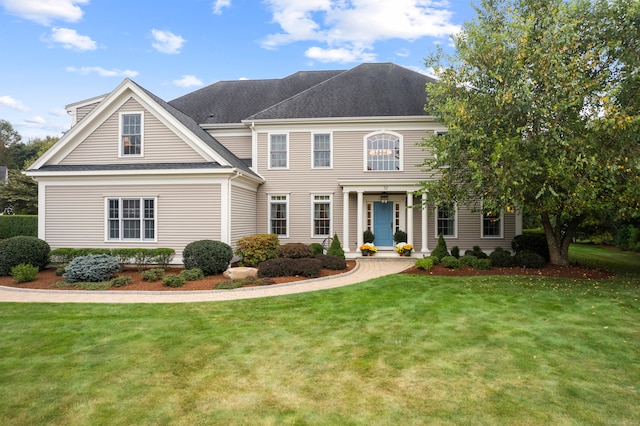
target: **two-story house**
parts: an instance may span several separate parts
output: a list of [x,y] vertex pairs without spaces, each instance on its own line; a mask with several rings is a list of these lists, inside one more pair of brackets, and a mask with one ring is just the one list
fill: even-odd
[[447,130],[424,110],[427,76],[390,63],[374,63],[337,71],[302,71],[281,79],[220,81],[167,103],[127,78],[108,94],[67,106],[73,120],[71,129],[26,172],[39,183],[39,237],[54,247],[174,247],[179,262],[183,248],[192,241],[203,239],[221,240],[233,246],[240,237],[257,233],[276,233],[282,242],[321,242],[337,234],[348,257],[358,256],[364,230],[372,230],[380,253],[393,253],[393,232],[405,230],[408,242],[415,246],[414,257],[430,253],[441,233],[447,238],[449,247],[456,245],[462,250],[477,245],[489,252],[498,246],[509,249],[511,240],[522,228],[517,214],[484,212],[442,201],[424,208],[426,197],[415,195],[426,175],[418,166],[429,153],[417,144],[424,138]]

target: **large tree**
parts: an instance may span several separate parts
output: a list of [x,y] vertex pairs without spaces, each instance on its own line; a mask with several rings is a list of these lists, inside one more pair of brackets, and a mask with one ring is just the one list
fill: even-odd
[[431,201],[481,202],[482,208],[511,210],[518,208],[526,214],[540,214],[553,264],[568,264],[568,248],[577,227],[584,219],[604,210],[613,211],[622,217],[638,214],[640,204],[640,150],[639,81],[640,3],[634,0],[483,0],[473,21],[464,24],[461,32],[454,37],[455,53],[449,56],[437,51],[427,61],[438,77],[437,82],[427,86],[427,111],[439,117],[450,130],[442,136],[426,138],[424,144],[429,154],[423,165],[430,178],[424,185]]

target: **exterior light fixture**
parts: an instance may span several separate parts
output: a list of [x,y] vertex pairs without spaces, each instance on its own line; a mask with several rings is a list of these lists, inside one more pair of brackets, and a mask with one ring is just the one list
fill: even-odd
[[380,197],[382,204],[387,204],[388,202],[389,197],[387,192],[382,192]]

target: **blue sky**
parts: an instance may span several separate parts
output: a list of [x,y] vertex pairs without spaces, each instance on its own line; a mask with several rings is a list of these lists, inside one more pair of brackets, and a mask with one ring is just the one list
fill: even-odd
[[167,101],[220,80],[280,78],[300,70],[347,69],[363,62],[392,62],[425,73],[423,58],[438,44],[444,47],[450,46],[450,35],[458,31],[461,24],[475,16],[469,0],[161,0],[0,0],[0,48],[3,58],[0,74],[0,119],[8,120],[25,140],[49,135],[59,136],[70,127],[70,119],[65,111],[65,105],[110,92],[127,76]]

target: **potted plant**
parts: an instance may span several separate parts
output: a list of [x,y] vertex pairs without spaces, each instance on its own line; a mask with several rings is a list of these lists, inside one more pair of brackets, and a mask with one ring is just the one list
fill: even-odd
[[396,244],[403,243],[405,243],[407,240],[407,236],[406,232],[402,231],[403,230],[399,230],[395,232],[393,237]]
[[361,245],[359,249],[362,251],[362,255],[365,256],[369,256],[377,252],[377,248],[371,243],[363,243],[365,244]]
[[375,237],[371,230],[365,230],[363,233],[363,243],[373,243],[375,239]]
[[396,245],[396,250],[400,255],[401,256],[411,256],[411,253],[413,249],[412,245],[405,242],[401,242]]

